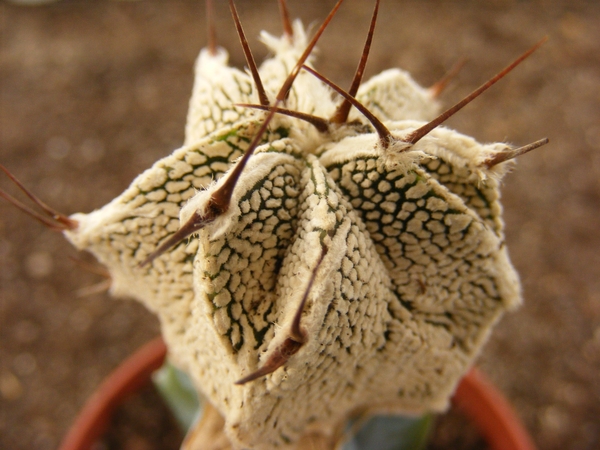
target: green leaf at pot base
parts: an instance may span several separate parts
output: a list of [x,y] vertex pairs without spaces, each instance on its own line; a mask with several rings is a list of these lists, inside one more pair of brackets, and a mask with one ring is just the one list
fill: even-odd
[[188,375],[175,367],[167,361],[162,367],[153,374],[152,378],[153,382],[161,396],[171,410],[182,430],[186,432],[190,427],[202,413],[204,400],[200,398]]
[[420,450],[425,448],[430,432],[433,419],[432,415],[428,414],[420,417],[413,417],[393,415],[387,416],[374,416],[369,419],[350,440],[343,445],[342,450]]

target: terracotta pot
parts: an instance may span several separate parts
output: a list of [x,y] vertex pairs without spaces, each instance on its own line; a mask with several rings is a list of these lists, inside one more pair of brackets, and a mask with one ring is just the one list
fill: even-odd
[[[61,444],[58,450],[86,450],[104,434],[114,411],[125,399],[128,395],[137,391],[148,384],[152,373],[162,366],[166,353],[166,347],[161,338],[156,338],[142,347],[125,361],[110,374],[88,401]],[[481,372],[473,367],[461,381],[453,398],[453,403],[475,426],[484,438],[492,450],[535,450],[535,445],[507,401],[502,395]]]
[[161,337],[154,339],[143,346],[116,368],[103,382],[87,402],[60,445],[58,450],[88,450],[107,430],[111,418],[116,408],[123,403],[127,396],[139,390],[148,384],[152,373],[161,367],[164,361],[167,350]]

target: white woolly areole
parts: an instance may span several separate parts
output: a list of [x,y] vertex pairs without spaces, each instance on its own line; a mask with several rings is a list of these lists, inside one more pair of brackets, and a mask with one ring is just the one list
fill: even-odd
[[[436,117],[439,112],[439,103],[432,98],[430,91],[423,88],[416,83],[408,73],[399,69],[388,69],[370,79],[361,85],[357,93],[357,99],[381,120],[385,121],[414,120],[422,120],[427,121]],[[351,113],[351,118],[359,118],[359,112],[355,110]]]

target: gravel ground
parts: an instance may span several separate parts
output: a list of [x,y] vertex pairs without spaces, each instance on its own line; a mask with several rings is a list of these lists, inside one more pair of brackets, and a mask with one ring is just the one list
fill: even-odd
[[[525,305],[502,320],[479,360],[479,365],[510,399],[541,449],[600,449],[600,161],[600,4],[589,1],[384,1],[366,76],[390,67],[407,68],[422,85],[431,85],[463,55],[470,60],[442,100],[449,105],[473,89],[542,37],[549,34],[551,40],[517,70],[450,121],[448,125],[483,141],[507,141],[522,145],[548,135],[552,144],[522,158],[515,172],[507,177],[503,191],[508,245],[523,282]],[[140,171],[181,145],[194,58],[205,42],[204,3],[188,0],[123,2],[87,0],[64,1],[36,7],[0,3],[0,160],[35,192],[60,211],[71,213],[99,208],[121,192]],[[59,236],[0,202],[0,448],[54,449],[81,406],[105,375],[127,355],[159,332],[154,317],[135,302],[114,300],[104,293],[79,298],[76,291],[102,281],[68,259],[77,253]],[[372,1],[348,0],[322,39],[318,68],[344,86],[349,83],[364,40]],[[260,29],[281,33],[275,1],[239,0],[239,7],[248,36],[255,37]],[[219,41],[229,49],[233,65],[245,65],[225,4],[217,3]],[[290,1],[291,12],[308,24],[322,19],[334,1]],[[265,56],[261,44],[254,38],[250,41],[258,58]],[[15,192],[5,178],[0,187]]]

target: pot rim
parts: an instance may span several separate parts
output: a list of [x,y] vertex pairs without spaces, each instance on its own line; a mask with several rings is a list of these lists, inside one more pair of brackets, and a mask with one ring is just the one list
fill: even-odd
[[[150,382],[151,374],[162,366],[167,353],[167,348],[161,337],[157,337],[144,345],[113,370],[89,399],[84,406],[59,446],[59,450],[87,450],[105,433],[115,409],[122,403],[127,396],[139,390]],[[533,441],[507,400],[482,372],[473,366],[461,380],[452,399],[452,404],[466,416],[476,427],[493,450],[536,450]]]

